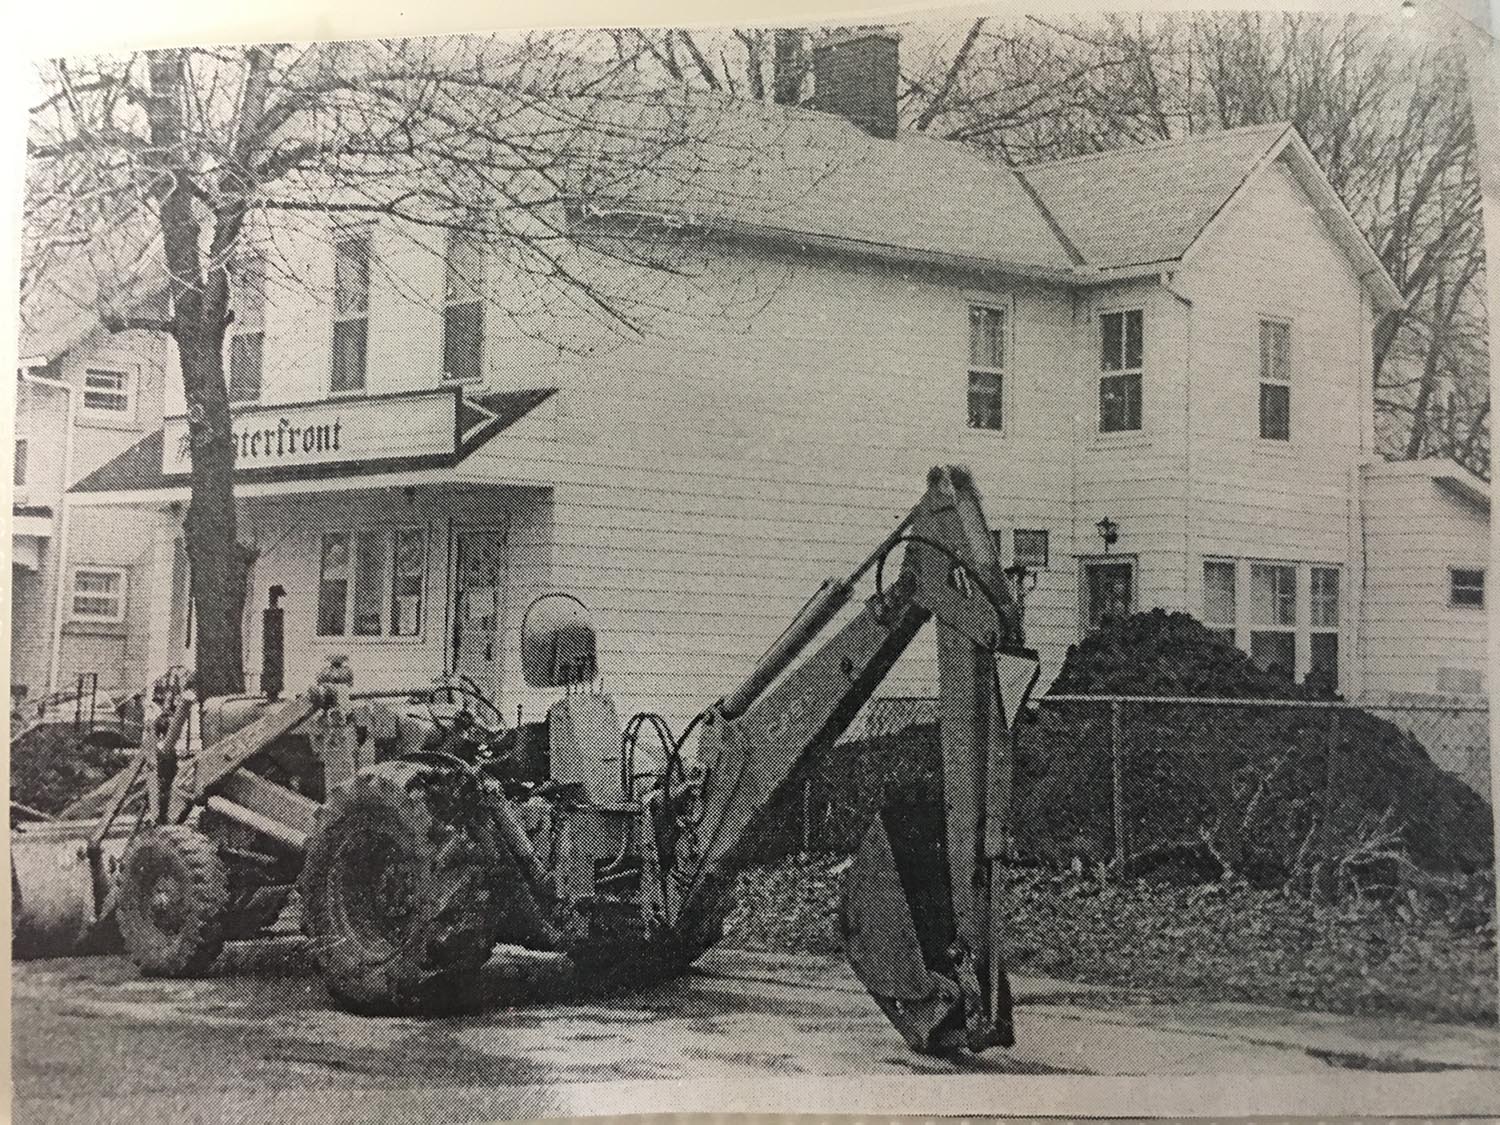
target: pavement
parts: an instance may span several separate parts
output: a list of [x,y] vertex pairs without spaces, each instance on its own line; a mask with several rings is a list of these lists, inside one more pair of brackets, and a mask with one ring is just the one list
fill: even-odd
[[969,1113],[1038,1111],[1087,1088],[1117,1115],[1161,1107],[1212,1112],[1500,1113],[1500,1031],[1475,1027],[1298,1012],[1245,1004],[1152,1004],[1130,994],[1040,978],[1017,978],[1017,1046],[974,1059],[918,1057],[907,1049],[842,961],[722,949],[711,952],[686,976],[645,991],[584,1002],[565,1000],[554,960],[498,954],[486,968],[487,985],[537,1002],[502,1004],[480,1015],[443,1020],[358,1017],[336,1010],[293,948],[282,958],[260,951],[209,980],[142,980],[122,957],[102,957],[19,963],[12,968],[13,1114],[17,1121],[116,1121],[451,1120],[525,1118],[608,1111],[796,1109],[821,1113],[923,1108]]

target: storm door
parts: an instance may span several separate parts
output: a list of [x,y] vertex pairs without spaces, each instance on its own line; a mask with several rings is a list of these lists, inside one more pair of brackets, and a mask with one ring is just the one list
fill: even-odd
[[1084,633],[1090,633],[1111,622],[1126,616],[1135,611],[1135,566],[1133,558],[1113,558],[1083,562],[1083,615]]
[[502,648],[506,599],[506,532],[502,529],[459,529],[455,536],[455,589],[453,610],[452,665],[456,673],[470,677],[490,699],[499,704],[503,669]]

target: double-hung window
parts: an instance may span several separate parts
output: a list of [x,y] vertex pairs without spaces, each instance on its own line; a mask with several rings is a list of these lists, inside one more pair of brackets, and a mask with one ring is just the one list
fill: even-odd
[[1101,373],[1099,387],[1099,428],[1101,433],[1138,431],[1142,429],[1142,390],[1144,349],[1142,309],[1102,313],[1099,318],[1101,337]]
[[334,393],[359,392],[365,390],[368,334],[371,239],[369,229],[343,231],[335,238],[334,318],[332,368],[330,387]]
[[80,566],[74,568],[70,602],[71,617],[74,621],[93,623],[118,623],[123,621],[125,613],[127,571],[123,568],[113,567]]
[[132,409],[132,397],[134,390],[134,380],[131,371],[118,369],[90,368],[85,370],[84,387],[81,404],[83,413],[103,417],[127,417]]
[[1236,594],[1237,566],[1234,560],[1205,560],[1203,565],[1204,599],[1203,622],[1213,633],[1232,645],[1236,643]]
[[445,270],[443,374],[445,380],[469,380],[482,378],[483,373],[483,333],[484,245],[475,235],[463,231],[449,231]]
[[1258,562],[1250,565],[1250,655],[1261,667],[1293,679],[1296,667],[1296,636],[1297,610],[1296,565]]
[[238,263],[233,280],[234,328],[230,343],[229,398],[231,403],[256,402],[261,396],[266,274],[266,258],[258,253],[249,253]]
[[1262,319],[1259,325],[1260,382],[1259,387],[1259,432],[1262,439],[1281,441],[1291,441],[1291,326],[1285,321]]
[[1450,605],[1457,607],[1483,608],[1485,604],[1485,570],[1476,568],[1450,568]]
[[968,424],[971,428],[997,430],[1003,429],[1003,378],[1005,359],[1006,318],[1005,309],[971,304],[969,311]]
[[322,534],[317,632],[322,637],[412,637],[421,636],[426,555],[426,530],[420,527],[333,530]]
[[19,437],[15,440],[13,474],[13,484],[16,489],[23,488],[27,482],[29,447],[29,438]]

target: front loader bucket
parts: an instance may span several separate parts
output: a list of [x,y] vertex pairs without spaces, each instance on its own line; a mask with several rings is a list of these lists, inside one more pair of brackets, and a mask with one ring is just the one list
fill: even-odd
[[[113,944],[109,927],[97,925],[95,880],[86,850],[90,835],[98,826],[98,821],[37,821],[16,825],[11,832],[11,847],[13,955],[17,960],[65,956],[101,951]],[[130,836],[130,824],[121,824],[102,841],[104,871],[115,871]]]
[[972,960],[964,955],[957,938],[944,842],[942,801],[934,796],[917,794],[889,803],[869,829],[845,877],[840,913],[847,955],[857,976],[912,1048],[929,1054],[1013,1043],[1008,1005],[991,1020],[983,1012]]

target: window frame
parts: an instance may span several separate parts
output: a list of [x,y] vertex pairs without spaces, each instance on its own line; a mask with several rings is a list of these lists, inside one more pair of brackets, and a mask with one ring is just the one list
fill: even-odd
[[[134,423],[139,385],[139,369],[137,365],[122,362],[116,363],[107,358],[102,358],[83,367],[79,389],[78,415],[82,419],[130,424]],[[120,409],[88,405],[88,398],[90,393],[121,395],[126,404]],[[89,388],[88,383],[89,377],[96,374],[121,376],[122,384],[118,390],[103,388]]]
[[[332,302],[333,324],[330,344],[329,397],[356,397],[368,394],[369,372],[369,328],[373,274],[374,241],[372,225],[339,227],[333,238],[333,287]],[[352,314],[341,309],[338,281],[338,265],[341,246],[353,243],[363,243],[364,249],[363,306]],[[338,339],[340,326],[361,324],[364,329],[358,387],[335,387],[339,356]]]
[[[1050,565],[1050,538],[1048,529],[1026,528],[1013,528],[1011,539],[1011,555],[1013,564],[1024,565],[1033,570],[1041,570],[1048,569]],[[1029,560],[1023,560],[1023,555],[1020,549],[1020,536],[1040,536],[1041,551],[1041,563],[1035,563]]]
[[[444,248],[443,317],[443,339],[440,381],[443,385],[483,383],[486,377],[488,352],[486,334],[485,300],[484,296],[488,274],[487,245],[469,232],[449,228]],[[452,375],[447,370],[450,310],[469,305],[475,306],[478,325],[478,353],[476,361],[477,371],[471,375]],[[457,299],[451,281],[458,274],[454,269],[454,244],[465,238],[473,240],[477,251],[479,270],[478,278],[468,282],[471,292],[463,299]]]
[[[972,431],[1000,434],[1006,433],[1009,413],[1006,376],[1010,366],[1013,316],[1011,301],[972,295],[965,298],[968,328],[967,346],[965,354],[966,388],[966,428]],[[975,363],[974,348],[975,312],[985,312],[997,314],[999,318],[999,365]],[[992,377],[998,380],[998,423],[994,425],[981,425],[976,423],[972,402],[975,375]]]
[[[1095,338],[1098,367],[1096,374],[1096,436],[1105,440],[1143,436],[1146,429],[1144,386],[1144,373],[1146,369],[1146,311],[1145,302],[1136,304],[1103,308],[1098,311]],[[1136,426],[1105,427],[1105,386],[1107,381],[1122,380],[1120,386],[1128,386],[1132,376],[1136,392]],[[1106,367],[1105,321],[1113,317],[1120,317],[1118,348],[1120,366],[1116,368]],[[1140,325],[1140,362],[1134,366],[1129,365],[1128,328],[1131,315],[1139,316]]]
[[[229,340],[229,351],[226,375],[226,385],[231,405],[259,403],[264,390],[264,356],[266,289],[268,277],[268,264],[266,256],[258,251],[245,252],[236,266],[234,282],[234,324]],[[253,397],[236,394],[235,361],[243,349],[236,347],[240,341],[256,340],[253,352],[255,359],[255,393]]]
[[[313,633],[315,640],[365,644],[422,643],[426,639],[429,613],[432,531],[428,524],[398,522],[381,524],[349,525],[321,528],[315,539],[318,565],[316,607]],[[416,633],[396,633],[392,631],[396,622],[396,550],[398,538],[409,531],[421,536],[421,571]],[[362,541],[377,536],[382,555],[379,581],[371,603],[380,608],[380,633],[356,633]],[[326,566],[327,542],[332,536],[343,536],[347,543],[347,559],[343,568],[344,591],[340,632],[324,632],[323,627],[323,589],[328,573]]]
[[[1295,430],[1293,423],[1293,394],[1295,367],[1295,347],[1292,318],[1265,314],[1258,317],[1257,324],[1258,376],[1257,381],[1257,432],[1259,441],[1267,443],[1273,448],[1285,448],[1292,443]],[[1266,391],[1270,388],[1284,389],[1286,394],[1285,437],[1266,433]],[[1278,327],[1285,330],[1286,346],[1285,352],[1286,368],[1284,378],[1275,378],[1275,371],[1267,372],[1266,327]]]
[[[1239,616],[1241,608],[1241,600],[1239,596],[1239,560],[1227,557],[1205,556],[1202,560],[1202,624],[1212,632],[1222,635],[1227,632],[1229,642],[1239,647]],[[1229,590],[1229,620],[1210,619],[1208,595],[1209,588],[1208,575],[1210,567],[1228,567],[1231,580]]]
[[29,445],[30,437],[29,433],[17,433],[14,438],[13,445],[13,488],[19,497],[20,491],[28,486],[29,472]]
[[1101,627],[1090,623],[1090,598],[1089,571],[1094,568],[1109,565],[1128,567],[1130,574],[1130,613],[1138,612],[1140,604],[1140,570],[1137,555],[1110,555],[1085,556],[1078,559],[1079,635],[1086,639]]
[[[1335,652],[1335,667],[1334,686],[1336,687],[1343,674],[1344,655],[1342,639],[1344,605],[1343,584],[1343,567],[1324,563],[1309,563],[1308,568],[1308,610],[1307,614],[1308,652],[1307,667],[1302,677],[1303,683],[1314,674],[1313,653],[1314,639],[1321,636],[1330,636],[1334,638]],[[1320,573],[1333,575],[1332,597],[1333,609],[1333,619],[1331,623],[1319,621],[1320,593],[1318,589],[1318,577]],[[1326,601],[1326,592],[1321,595]]]
[[[1298,683],[1306,683],[1313,672],[1313,637],[1332,636],[1336,638],[1337,688],[1342,689],[1349,676],[1346,637],[1348,588],[1345,562],[1235,557],[1225,555],[1203,554],[1200,559],[1204,569],[1204,580],[1199,592],[1202,625],[1213,631],[1231,632],[1229,623],[1209,621],[1206,567],[1215,563],[1233,565],[1235,578],[1235,620],[1232,630],[1237,648],[1248,655],[1254,642],[1254,633],[1277,632],[1292,635],[1293,679]],[[1257,566],[1288,568],[1293,572],[1292,586],[1295,596],[1291,616],[1294,624],[1260,624],[1253,615],[1254,585],[1253,568]],[[1320,580],[1314,575],[1322,570],[1334,574],[1335,621],[1318,623],[1317,606],[1325,604],[1317,589]]]
[[[1448,607],[1462,610],[1485,610],[1487,601],[1487,568],[1483,566],[1461,566],[1449,565],[1448,570],[1449,578]],[[1463,584],[1463,589],[1478,589],[1478,601],[1459,601],[1457,595],[1461,587],[1458,578],[1462,575],[1479,575],[1478,584]]]
[[[116,625],[124,622],[128,611],[129,577],[129,568],[121,565],[97,563],[82,563],[71,566],[69,574],[67,601],[69,622],[86,625]],[[81,574],[107,575],[118,580],[118,588],[115,595],[116,607],[114,613],[104,614],[80,612],[77,605],[78,592],[78,580]],[[86,594],[85,596],[103,597],[108,595]]]

